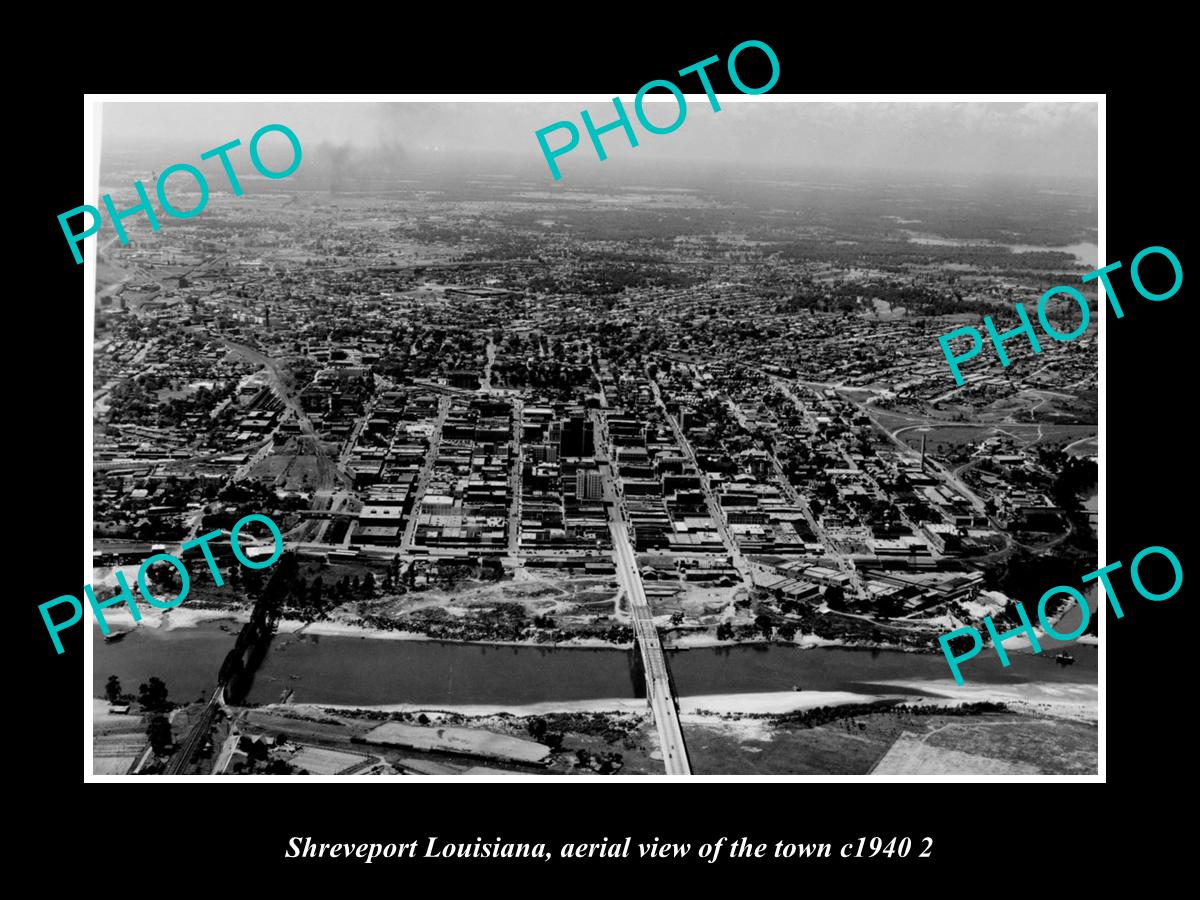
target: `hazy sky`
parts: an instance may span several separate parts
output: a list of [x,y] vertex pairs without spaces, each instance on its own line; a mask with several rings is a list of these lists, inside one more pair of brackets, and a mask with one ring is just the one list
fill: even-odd
[[[646,132],[635,119],[632,97],[622,97],[640,142],[633,150],[619,128],[601,138],[609,156],[605,174],[624,166],[634,175],[638,161],[693,160],[752,164],[891,169],[933,172],[1096,177],[1097,111],[1095,103],[842,103],[738,102],[738,96],[720,95],[722,110],[714,113],[704,95],[688,96],[687,117],[677,131],[663,136]],[[258,126],[279,122],[293,128],[304,146],[325,142],[353,144],[364,149],[399,148],[413,156],[490,151],[512,157],[526,157],[550,177],[533,132],[558,120],[571,120],[580,131],[580,146],[557,160],[564,174],[592,172],[600,165],[579,117],[580,109],[588,109],[597,127],[614,120],[615,112],[610,99],[583,102],[449,103],[252,102],[240,103],[104,103],[102,114],[104,140],[136,140],[145,147],[161,141],[194,143],[197,153],[239,137],[245,145]],[[677,107],[670,95],[658,91],[666,100],[645,105],[649,119],[662,127],[674,119]],[[568,139],[561,130],[548,137],[553,148]]]

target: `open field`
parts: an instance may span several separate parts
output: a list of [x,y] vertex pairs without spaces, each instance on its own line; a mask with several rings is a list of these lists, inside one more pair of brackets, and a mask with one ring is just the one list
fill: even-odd
[[109,704],[104,700],[94,697],[92,702],[93,724],[93,773],[111,775],[125,774],[133,762],[142,752],[146,745],[145,726],[140,715],[114,714],[109,712]]
[[915,450],[919,450],[924,434],[928,451],[937,452],[940,444],[951,446],[976,443],[998,435],[1011,437],[1022,443],[1068,443],[1096,435],[1097,425],[1058,424],[998,424],[972,425],[964,424],[920,426],[903,431],[898,437]]
[[539,763],[545,761],[550,749],[539,743],[481,730],[456,727],[427,727],[388,722],[373,729],[363,737],[368,743],[502,759],[525,763]]
[[93,757],[93,775],[122,775],[127,774],[130,768],[143,751],[145,742],[131,740],[120,743],[114,743],[111,739],[105,740],[99,739],[95,742]]
[[928,735],[926,744],[942,750],[994,757],[1014,765],[1027,767],[1027,771],[1070,774],[1094,774],[1097,770],[1097,731],[1094,725],[1049,717],[1022,716],[1012,722],[981,723],[973,728],[960,721]]
[[1077,440],[1066,448],[1069,455],[1074,456],[1097,456],[1099,452],[1098,445],[1098,438],[1085,439]]
[[[980,775],[996,771],[996,764],[1012,766],[1006,771],[1057,774],[1094,774],[1097,770],[1098,737],[1094,724],[1059,718],[1001,712],[966,717],[935,714],[917,716],[907,713],[881,712],[856,715],[809,728],[772,719],[708,717],[706,721],[692,720],[685,724],[685,734],[695,774],[868,774],[902,736],[905,742],[920,740],[928,747],[909,758],[909,764],[929,767],[931,774],[937,766],[967,766],[953,771]],[[904,743],[889,766],[898,765],[906,751]],[[971,757],[987,758],[971,769]]]
[[1039,771],[1036,767],[1028,764],[970,754],[931,745],[917,735],[904,732],[896,741],[874,769],[872,775],[982,775],[1033,774]]

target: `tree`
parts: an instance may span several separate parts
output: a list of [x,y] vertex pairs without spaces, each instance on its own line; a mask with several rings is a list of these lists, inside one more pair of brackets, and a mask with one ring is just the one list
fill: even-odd
[[122,691],[120,681],[116,675],[110,675],[107,680],[105,690],[106,697],[109,703],[117,703],[121,696]]
[[793,623],[787,622],[779,627],[777,631],[778,637],[783,640],[790,641],[795,637],[796,627]]
[[322,605],[323,599],[323,579],[318,575],[310,585],[308,605],[319,611]]
[[266,744],[261,740],[251,740],[246,752],[249,759],[253,761],[259,762],[267,760],[269,754],[269,750]]
[[160,711],[169,708],[168,699],[168,691],[165,683],[156,677],[151,676],[148,683],[144,683],[139,686],[139,703],[144,710],[153,711]]
[[369,599],[375,595],[376,586],[374,574],[368,571],[362,583],[364,595]]
[[[242,574],[242,583],[248,595],[252,597],[256,597],[262,592],[262,577],[256,570],[248,570]],[[235,566],[234,569],[239,568]]]
[[846,607],[844,589],[840,586],[835,585],[826,588],[824,596],[826,603],[830,609],[837,610],[844,610]]
[[146,732],[148,740],[154,753],[159,756],[165,755],[173,745],[173,737],[170,724],[166,717],[160,714],[156,714],[149,719]]
[[718,625],[716,632],[716,638],[719,640],[729,640],[733,638],[733,629],[731,624],[727,622],[723,622]]
[[158,590],[153,591],[159,599],[178,597],[182,589],[182,582],[178,571],[172,566],[155,566],[146,571],[150,586]]
[[770,639],[773,629],[771,620],[766,614],[761,614],[755,618],[755,625],[766,639]]

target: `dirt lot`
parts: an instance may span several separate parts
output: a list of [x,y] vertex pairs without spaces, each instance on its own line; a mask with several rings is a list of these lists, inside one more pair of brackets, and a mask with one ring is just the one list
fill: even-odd
[[364,740],[371,744],[485,757],[520,763],[542,763],[550,751],[546,746],[526,739],[481,729],[439,725],[435,727],[407,724],[393,721],[384,723],[364,735]]
[[[610,631],[624,627],[617,608],[618,588],[614,581],[607,578],[534,575],[518,569],[516,576],[493,580],[467,578],[450,583],[444,581],[412,585],[368,599],[362,596],[341,602],[331,614],[332,619],[351,624],[419,633],[446,640],[533,640],[549,642],[598,637],[618,643],[630,639],[618,633],[604,638]],[[320,571],[326,586],[351,573],[351,568],[339,565]],[[377,585],[384,570],[382,566],[375,569]],[[318,569],[312,568],[307,574],[315,575]]]
[[647,589],[672,586],[678,589],[674,596],[653,596],[650,602],[654,615],[663,615],[681,612],[690,620],[700,621],[707,617],[719,615],[737,600],[746,597],[746,590],[742,585],[728,586],[717,586],[705,584],[686,583],[677,579],[669,581],[665,580],[647,582]]

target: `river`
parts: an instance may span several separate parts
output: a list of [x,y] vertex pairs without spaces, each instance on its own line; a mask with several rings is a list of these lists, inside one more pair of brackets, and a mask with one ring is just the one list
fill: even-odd
[[[442,704],[510,704],[644,696],[644,688],[631,664],[632,653],[620,649],[548,648],[285,634],[276,636],[251,689],[249,703],[275,703],[290,689],[297,702],[375,705],[391,703]],[[865,693],[879,692],[878,681],[949,679],[949,669],[942,655],[828,648],[806,650],[775,644],[670,651],[670,664],[677,689],[682,696],[791,690],[796,685],[808,690],[838,690]],[[197,627],[164,631],[140,627],[120,641],[105,643],[95,631],[93,691],[99,697],[109,674],[116,674],[128,692],[153,675],[165,680],[173,700],[187,701],[212,693],[220,663],[234,642],[234,633],[208,621]],[[1071,644],[1076,664],[1062,668],[1047,654],[1011,653],[1012,666],[1003,670],[990,650],[963,666],[968,682],[991,683],[1034,681],[1096,683],[1096,647]]]
[[948,238],[938,235],[903,230],[911,243],[935,246],[976,246],[1007,247],[1012,253],[1041,252],[1059,252],[1071,255],[1078,265],[1095,269],[1098,265],[1099,255],[1098,244],[1084,241],[1068,245],[1054,246],[1004,243],[986,240],[975,240]]
[[1015,253],[1052,251],[1070,254],[1074,257],[1077,264],[1095,269],[1099,264],[1099,252],[1097,243],[1087,242],[1080,242],[1075,244],[1060,246],[1047,246],[1016,244],[1007,244],[1010,250]]

